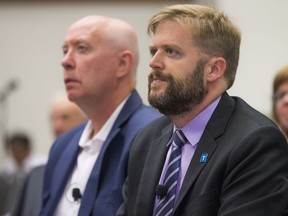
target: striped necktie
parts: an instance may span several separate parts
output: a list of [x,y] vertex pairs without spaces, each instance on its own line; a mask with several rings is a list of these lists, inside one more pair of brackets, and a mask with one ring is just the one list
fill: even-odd
[[177,184],[178,180],[178,175],[180,170],[181,164],[181,149],[183,145],[187,142],[187,139],[184,134],[181,130],[176,130],[173,135],[173,138],[172,149],[168,164],[166,173],[164,181],[164,185],[167,190],[167,194],[166,194],[165,198],[160,200],[155,210],[154,215],[155,216],[168,216],[172,215],[176,197]]

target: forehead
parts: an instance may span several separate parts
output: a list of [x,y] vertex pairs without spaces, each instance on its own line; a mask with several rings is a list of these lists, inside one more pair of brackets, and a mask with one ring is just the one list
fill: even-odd
[[277,90],[279,91],[288,90],[288,80],[279,85],[278,89]]
[[191,47],[192,43],[192,35],[190,31],[189,32],[187,28],[185,28],[175,21],[169,21],[164,21],[160,23],[157,27],[154,35],[152,38],[152,42],[155,43],[161,42],[162,43],[172,43],[181,44],[186,46],[189,44]]
[[92,22],[85,22],[84,21],[76,23],[69,28],[67,32],[66,36],[64,40],[65,43],[70,42],[78,41],[85,40],[83,41],[90,40],[99,40],[100,38],[103,27],[101,29],[101,27],[100,23]]

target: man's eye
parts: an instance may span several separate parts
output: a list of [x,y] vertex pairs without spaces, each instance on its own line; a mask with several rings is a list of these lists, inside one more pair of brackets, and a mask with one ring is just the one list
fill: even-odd
[[72,117],[67,114],[63,114],[62,116],[61,114],[61,119],[64,120],[68,120]]
[[79,45],[77,48],[78,51],[83,52],[87,51],[88,48],[85,46]]
[[66,55],[68,51],[68,49],[64,48],[63,50],[62,48],[63,55]]
[[282,100],[284,97],[288,92],[284,92],[286,91],[282,92],[279,92],[274,95],[274,101],[276,102]]
[[166,53],[168,53],[170,55],[176,55],[177,53],[174,49],[168,48],[166,49]]
[[150,49],[150,53],[152,57],[153,56],[155,55],[157,50],[155,49]]

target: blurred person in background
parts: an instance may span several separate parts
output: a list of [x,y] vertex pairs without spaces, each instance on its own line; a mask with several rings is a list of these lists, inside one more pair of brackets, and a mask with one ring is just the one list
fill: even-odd
[[127,171],[127,163],[131,143],[137,131],[161,115],[151,107],[144,105],[136,89],[136,74],[139,58],[138,43],[135,30],[127,22],[117,19],[101,16],[87,16],[72,24],[68,30],[63,45],[63,53],[62,66],[64,70],[64,81],[68,98],[79,106],[88,117],[88,122],[59,137],[54,143],[51,149],[45,173],[44,183],[43,204],[40,216],[62,216],[67,215],[71,216],[80,215],[114,216],[117,209],[122,202],[121,190]]
[[279,127],[282,131],[286,138],[287,140],[288,138],[288,65],[282,67],[276,74],[273,81],[273,95],[272,116],[273,120],[277,123]]
[[65,132],[71,129],[81,123],[85,120],[87,120],[86,116],[78,106],[67,98],[67,94],[64,92],[58,92],[53,98],[52,103],[50,111],[50,119],[53,135],[55,139]]
[[4,163],[3,171],[9,174],[13,174],[24,175],[30,172],[32,168],[33,168],[38,165],[45,162],[45,159],[41,156],[34,153],[33,150],[32,142],[31,138],[27,133],[21,132],[15,132],[6,138],[6,143],[5,148],[8,156],[5,162]]
[[[86,120],[85,114],[81,111],[77,105],[69,100],[65,92],[57,92],[52,99],[52,102],[49,113],[51,128],[51,130],[55,139],[67,131],[73,128],[82,123]],[[38,216],[40,212],[42,201],[42,193],[44,176],[45,164],[34,168],[31,172],[26,180],[23,188],[20,194],[15,208],[12,212],[12,216]]]
[[42,156],[35,154],[33,151],[32,139],[27,133],[23,132],[14,132],[6,138],[5,148],[7,153],[7,157],[4,161],[4,165],[1,170],[0,175],[0,180],[1,184],[0,195],[1,199],[0,206],[0,215],[6,214],[10,212],[14,208],[15,202],[15,198],[17,197],[20,190],[26,177],[34,167],[35,167],[46,162],[46,158]]

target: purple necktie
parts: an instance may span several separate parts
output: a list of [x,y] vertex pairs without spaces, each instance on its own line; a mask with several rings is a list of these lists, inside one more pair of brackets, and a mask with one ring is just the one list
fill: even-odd
[[171,155],[170,156],[166,174],[164,180],[164,185],[167,189],[167,193],[165,197],[159,201],[154,213],[154,216],[168,216],[172,215],[176,197],[176,192],[178,180],[178,175],[180,170],[181,164],[181,149],[183,145],[187,142],[187,139],[184,134],[181,130],[176,130],[173,135],[173,139]]

